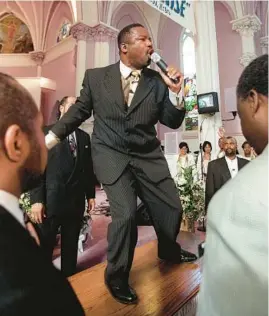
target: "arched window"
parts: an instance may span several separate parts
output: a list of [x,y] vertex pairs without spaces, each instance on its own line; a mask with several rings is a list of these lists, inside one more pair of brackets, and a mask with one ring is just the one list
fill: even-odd
[[185,30],[182,40],[182,55],[183,61],[184,83],[184,90],[186,114],[185,121],[185,131],[198,131],[198,110],[197,101],[196,78],[196,72],[195,49],[195,44],[193,39],[189,30]]
[[31,36],[28,28],[25,23],[24,23],[13,14],[8,14],[1,18],[0,19],[0,53],[10,54],[11,53],[28,53],[34,50]]

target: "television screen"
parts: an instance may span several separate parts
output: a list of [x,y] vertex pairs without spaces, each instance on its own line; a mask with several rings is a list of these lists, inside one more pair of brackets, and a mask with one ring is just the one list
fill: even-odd
[[218,97],[216,92],[210,92],[212,93],[201,94],[197,96],[198,110],[199,114],[214,113],[219,112]]

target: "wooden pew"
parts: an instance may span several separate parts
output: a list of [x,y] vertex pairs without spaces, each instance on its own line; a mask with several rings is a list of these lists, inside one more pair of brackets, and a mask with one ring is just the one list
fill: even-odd
[[171,265],[160,261],[157,257],[157,246],[155,240],[140,247],[136,248],[134,261],[130,278],[130,283],[136,290],[140,300],[137,305],[124,305],[115,301],[108,292],[104,284],[104,269],[107,263],[102,263],[75,275],[69,278],[70,281],[85,311],[86,315],[97,316],[107,316],[111,315],[116,316],[124,315],[133,316],[161,316],[182,315],[179,311],[185,308],[187,303],[194,299],[198,292],[201,279],[200,264],[200,260],[193,264],[189,264]]

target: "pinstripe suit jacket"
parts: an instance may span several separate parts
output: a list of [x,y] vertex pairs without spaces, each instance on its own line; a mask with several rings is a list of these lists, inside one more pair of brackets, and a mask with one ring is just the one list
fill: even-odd
[[142,71],[140,80],[130,107],[126,112],[121,84],[121,75],[118,63],[106,67],[93,69],[86,71],[80,96],[74,105],[51,130],[58,138],[62,140],[83,122],[90,117],[93,111],[94,119],[94,128],[92,136],[92,157],[96,176],[101,183],[111,184],[119,178],[132,158],[135,163],[136,167],[141,170],[155,183],[170,175],[167,164],[160,147],[160,143],[156,136],[155,125],[158,121],[171,128],[176,129],[181,125],[185,115],[185,111],[176,109],[169,99],[169,91],[158,72],[147,68]]

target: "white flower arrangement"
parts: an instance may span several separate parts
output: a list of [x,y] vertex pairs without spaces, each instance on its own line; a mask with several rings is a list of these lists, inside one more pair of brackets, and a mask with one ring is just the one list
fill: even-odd
[[182,168],[182,172],[175,179],[176,186],[179,194],[182,205],[184,215],[183,217],[193,221],[196,221],[204,213],[205,209],[205,201],[204,186],[203,181],[197,180],[196,170],[195,166],[190,166]]

